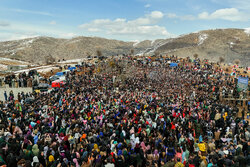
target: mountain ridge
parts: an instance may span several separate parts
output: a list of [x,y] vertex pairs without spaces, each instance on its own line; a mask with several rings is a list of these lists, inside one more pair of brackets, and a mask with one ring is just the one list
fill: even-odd
[[248,66],[250,61],[250,37],[248,31],[245,29],[232,29],[220,29],[204,30],[187,34],[180,35],[174,38],[150,40],[146,40],[138,42],[134,42],[122,41],[114,39],[108,39],[100,37],[87,37],[81,36],[68,39],[58,38],[43,36],[18,40],[0,42],[0,57],[12,58],[14,59],[36,63],[45,62],[50,56],[57,60],[62,59],[70,59],[81,58],[89,56],[95,56],[97,50],[100,50],[104,56],[108,56],[120,54],[131,54],[144,55],[142,54],[151,55],[156,53],[167,54],[173,54],[182,57],[192,56],[196,53],[202,58],[206,58],[214,61],[218,61],[219,57],[223,57],[226,63],[231,63],[238,58],[243,66]]

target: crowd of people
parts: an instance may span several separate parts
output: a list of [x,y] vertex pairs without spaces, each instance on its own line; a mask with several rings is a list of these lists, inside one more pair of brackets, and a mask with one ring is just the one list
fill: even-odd
[[[95,71],[82,73],[72,72],[67,74],[66,83],[63,88],[55,89],[48,93],[33,94],[20,96],[18,100],[10,99],[0,104],[0,165],[12,167],[22,166],[49,167],[172,167],[244,167],[250,165],[250,137],[248,120],[234,113],[235,107],[228,104],[221,104],[220,99],[220,92],[222,87],[229,89],[237,87],[234,79],[222,70],[211,65],[197,61],[192,63],[172,57],[167,61],[178,62],[178,67],[171,67],[164,60],[152,65],[152,60],[146,58],[143,63],[139,63],[130,58],[122,58],[130,63],[125,69],[108,73],[99,73]],[[124,79],[119,79],[119,74],[130,69],[135,69],[131,74],[125,75]],[[25,99],[30,97],[35,99],[26,104]]]
[[27,74],[24,72],[17,74],[18,75],[14,74],[8,75],[2,78],[0,78],[0,87],[5,87],[7,85],[11,88],[28,87],[30,87],[38,85],[39,81],[39,75],[37,71],[35,70],[29,70]]

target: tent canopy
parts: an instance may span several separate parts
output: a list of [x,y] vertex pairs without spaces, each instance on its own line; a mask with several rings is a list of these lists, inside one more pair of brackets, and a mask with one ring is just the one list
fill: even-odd
[[177,67],[178,65],[178,63],[170,63],[170,67]]
[[76,69],[76,67],[70,67],[67,69],[71,71]]
[[58,87],[59,88],[64,87],[62,86],[66,83],[64,81],[56,80],[57,81],[53,81],[51,87],[52,85],[52,88]]
[[57,72],[56,75],[59,76],[63,76],[64,74],[64,72]]

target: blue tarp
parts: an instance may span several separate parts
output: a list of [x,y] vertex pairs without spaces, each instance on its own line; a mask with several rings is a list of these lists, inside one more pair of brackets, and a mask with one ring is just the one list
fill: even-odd
[[76,67],[70,67],[67,69],[71,71],[76,69]]
[[170,67],[177,67],[178,65],[178,63],[170,63]]
[[57,72],[56,75],[59,76],[63,76],[64,74],[64,72]]

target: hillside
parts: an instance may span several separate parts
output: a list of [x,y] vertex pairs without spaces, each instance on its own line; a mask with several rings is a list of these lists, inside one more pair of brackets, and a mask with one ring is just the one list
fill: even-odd
[[211,30],[201,31],[197,33],[193,33],[181,36],[177,38],[171,39],[167,42],[156,49],[155,51],[171,55],[176,55],[181,57],[185,57],[187,56],[192,57],[196,52],[200,58],[206,58],[212,61],[218,61],[219,57],[223,57],[226,63],[232,63],[235,59],[239,59],[241,61],[241,65],[246,66],[250,66],[250,37],[248,33],[241,29],[220,29],[216,30]]
[[71,39],[59,39],[48,37],[38,37],[34,38],[26,39],[22,40],[1,42],[0,45],[0,57],[6,57],[15,59],[28,61],[36,63],[41,62],[45,62],[48,57],[51,56],[56,59],[69,59],[80,58],[84,57],[88,55],[94,55],[97,49],[101,50],[104,55],[114,55],[124,53],[128,53],[133,43],[128,43],[120,41],[114,40],[110,40],[101,38],[79,37]]
[[214,61],[218,61],[219,57],[224,57],[227,64],[230,63],[236,59],[240,59],[242,66],[248,66],[250,61],[250,36],[242,29],[218,29],[216,30],[207,30],[180,36],[176,38],[168,39],[160,39],[153,41],[147,40],[140,42],[127,42],[95,37],[78,37],[71,39],[60,39],[48,37],[39,37],[12,41],[0,42],[0,57],[2,57],[26,61],[33,63],[45,63],[51,56],[57,60],[60,59],[71,59],[82,58],[90,55],[95,57],[96,53],[96,50],[100,50],[104,56],[108,56],[120,54],[129,54],[133,48],[135,54],[153,54],[157,52],[164,54],[175,55],[183,57],[189,56],[192,57],[196,52],[200,58],[206,58]]

